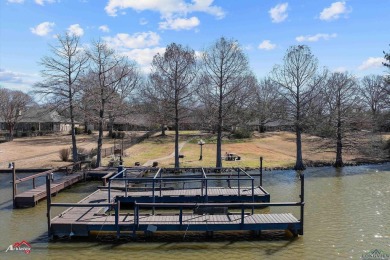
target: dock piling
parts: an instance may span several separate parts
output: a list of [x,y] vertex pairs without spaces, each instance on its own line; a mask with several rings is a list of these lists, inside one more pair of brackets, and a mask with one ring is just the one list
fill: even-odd
[[17,192],[16,174],[15,162],[11,162],[9,167],[12,167],[12,171],[13,185],[13,208],[16,208],[16,204],[15,199]]
[[259,184],[262,188],[263,182],[262,184],[263,170],[263,157],[260,157],[260,166],[259,171],[260,169],[260,174],[259,179],[260,177],[260,184]]
[[46,175],[46,191],[47,197],[46,195],[47,207],[47,218],[48,236],[50,239],[51,235],[51,190],[50,186],[51,181],[51,177],[50,173]]

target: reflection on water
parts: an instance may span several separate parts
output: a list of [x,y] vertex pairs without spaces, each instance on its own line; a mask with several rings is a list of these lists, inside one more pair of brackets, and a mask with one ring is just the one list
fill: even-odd
[[[238,235],[230,233],[216,234],[214,239],[207,238],[202,234],[187,233],[185,238],[166,234],[157,236],[152,239],[141,238],[137,243],[124,240],[117,243],[97,241],[85,241],[65,240],[48,244],[46,237],[46,204],[41,202],[36,208],[12,210],[12,189],[10,174],[0,174],[0,251],[0,259],[13,259],[26,257],[36,259],[52,258],[57,259],[97,259],[104,258],[119,259],[123,258],[150,259],[154,258],[165,259],[224,259],[329,259],[361,258],[362,254],[377,248],[390,254],[390,164],[376,166],[347,167],[341,170],[336,170],[330,167],[308,169],[305,173],[305,231],[304,236],[297,238],[288,237],[281,233],[264,234],[262,238],[257,238],[248,233]],[[275,171],[264,173],[263,185],[271,194],[271,201],[298,201],[300,189],[299,179],[294,171]],[[95,182],[77,184],[71,189],[65,190],[53,198],[53,202],[76,202],[92,192],[101,183]],[[8,245],[24,240],[32,243],[32,252],[28,256],[18,252],[8,253],[4,252]],[[284,212],[287,208],[271,208],[270,212]],[[289,211],[299,216],[297,208],[288,208]],[[53,215],[60,213],[61,209],[54,208]]]

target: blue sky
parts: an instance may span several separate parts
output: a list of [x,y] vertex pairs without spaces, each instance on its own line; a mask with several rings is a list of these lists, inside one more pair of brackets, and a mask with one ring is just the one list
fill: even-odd
[[390,9],[390,0],[288,0],[284,1],[262,0],[71,0],[0,0],[0,86],[27,91],[31,90],[33,83],[40,80],[39,72],[41,68],[38,63],[42,57],[49,54],[49,44],[56,44],[55,35],[68,31],[81,36],[82,42],[87,44],[100,38],[124,55],[136,61],[143,71],[147,72],[154,53],[164,52],[164,47],[173,42],[189,46],[197,51],[201,51],[222,36],[238,40],[248,57],[252,69],[259,78],[265,77],[275,64],[280,64],[289,45],[304,44],[309,46],[321,65],[333,71],[348,71],[359,77],[370,74],[384,74],[387,70],[380,64],[383,60],[383,51],[390,51],[390,20],[388,16]]

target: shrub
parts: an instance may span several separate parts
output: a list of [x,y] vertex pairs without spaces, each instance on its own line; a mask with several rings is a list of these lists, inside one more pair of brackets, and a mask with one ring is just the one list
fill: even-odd
[[91,158],[92,157],[93,157],[97,155],[97,148],[93,148],[93,150],[92,148],[89,154]]
[[111,137],[111,138],[116,139],[123,139],[125,136],[125,132],[121,131],[114,131],[116,132],[112,132]]
[[238,129],[240,130],[237,130],[232,133],[232,137],[236,139],[240,139],[249,138],[251,137],[251,132],[247,130],[243,129]]
[[70,149],[68,148],[64,148],[59,151],[59,156],[62,161],[68,161],[70,156]]
[[88,129],[87,134],[90,135],[92,134],[92,130],[90,129]]

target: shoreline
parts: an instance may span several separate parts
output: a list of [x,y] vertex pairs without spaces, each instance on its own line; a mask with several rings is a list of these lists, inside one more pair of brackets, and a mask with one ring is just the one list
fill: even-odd
[[[378,165],[383,164],[390,163],[390,158],[388,159],[373,160],[367,159],[360,159],[355,162],[346,162],[343,167],[350,167],[368,165]],[[304,163],[306,168],[310,168],[327,167],[334,166],[334,162],[324,161],[308,161]],[[47,168],[20,168],[16,169],[16,173],[37,173],[49,170],[51,170]],[[277,166],[273,167],[263,167],[263,171],[275,171],[294,170],[294,166]],[[241,167],[246,171],[251,171],[260,170],[260,167]],[[12,169],[6,169],[0,169],[0,173],[12,173]],[[226,172],[232,171],[236,167],[228,167],[223,170]],[[193,168],[198,168],[196,167],[190,167]]]

